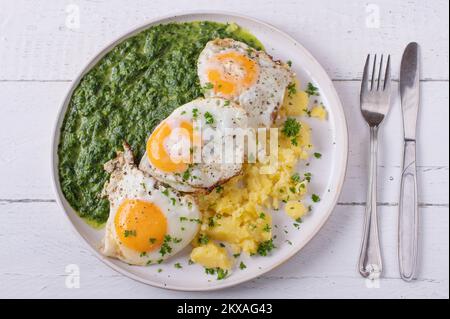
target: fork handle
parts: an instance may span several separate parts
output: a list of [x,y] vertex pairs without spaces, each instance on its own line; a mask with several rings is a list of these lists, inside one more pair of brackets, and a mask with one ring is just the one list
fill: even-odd
[[404,150],[403,172],[402,173],[400,198],[399,211],[398,241],[399,247],[398,251],[400,272],[401,278],[406,281],[410,281],[414,278],[416,270],[418,245],[418,212],[417,193],[416,170],[416,143],[412,140],[405,141]]
[[376,279],[380,277],[382,270],[382,264],[379,239],[377,209],[377,161],[378,139],[378,127],[370,127],[370,159],[369,182],[367,197],[367,201],[365,213],[364,231],[359,260],[359,272],[364,278]]

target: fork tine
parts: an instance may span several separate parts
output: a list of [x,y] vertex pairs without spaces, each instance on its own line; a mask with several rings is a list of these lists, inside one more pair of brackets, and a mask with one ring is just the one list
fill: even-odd
[[381,58],[379,68],[378,77],[377,86],[377,90],[380,90],[380,84],[382,76],[382,74],[383,68],[382,70],[383,64],[383,55],[381,55]]
[[375,53],[373,64],[372,71],[371,84],[371,88],[369,89],[373,90],[375,81],[375,74],[377,58],[377,55]]
[[391,79],[390,61],[390,53],[388,56],[387,63],[385,71],[384,88],[385,91],[390,91]]
[[369,70],[370,54],[368,54],[366,60],[364,68],[362,80],[361,85],[361,95],[367,93],[368,89],[368,84]]

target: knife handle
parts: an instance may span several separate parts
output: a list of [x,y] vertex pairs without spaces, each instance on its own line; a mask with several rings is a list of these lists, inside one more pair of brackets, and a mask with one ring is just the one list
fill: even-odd
[[398,243],[399,265],[401,278],[406,281],[411,281],[415,277],[417,263],[418,243],[418,210],[417,193],[416,170],[416,142],[413,140],[406,140],[404,147],[404,155],[399,208],[399,216]]

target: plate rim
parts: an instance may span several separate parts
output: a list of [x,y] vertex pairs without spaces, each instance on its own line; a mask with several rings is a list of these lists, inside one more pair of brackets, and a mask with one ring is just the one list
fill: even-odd
[[[58,205],[64,212],[67,221],[71,226],[72,231],[87,244],[91,252],[101,261],[115,271],[138,282],[154,287],[177,291],[211,291],[224,289],[244,283],[273,270],[289,260],[308,244],[317,234],[328,220],[335,208],[342,190],[347,170],[348,158],[348,127],[341,100],[329,76],[323,67],[305,47],[287,33],[270,24],[259,19],[238,13],[221,10],[192,10],[159,16],[147,21],[117,37],[105,46],[91,58],[71,82],[69,89],[67,90],[59,107],[52,131],[51,156],[52,183]],[[273,264],[263,269],[258,269],[239,281],[231,282],[223,281],[221,285],[198,287],[188,287],[162,283],[140,277],[116,265],[92,246],[88,240],[77,227],[71,218],[68,209],[73,210],[62,192],[59,180],[58,161],[58,149],[60,138],[60,132],[69,103],[74,91],[85,74],[113,48],[122,41],[152,26],[177,17],[188,17],[195,15],[218,15],[231,20],[235,18],[243,19],[263,26],[292,42],[310,58],[327,81],[335,100],[342,124],[341,139],[343,144],[341,157],[343,156],[340,169],[341,173],[337,182],[333,198],[331,199],[323,219],[314,227],[314,231],[310,232],[303,244],[299,244],[292,252]],[[75,212],[76,218],[80,218]]]

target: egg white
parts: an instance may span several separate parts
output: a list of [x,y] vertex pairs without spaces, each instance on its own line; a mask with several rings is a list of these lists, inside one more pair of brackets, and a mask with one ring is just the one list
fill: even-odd
[[[141,171],[135,166],[131,150],[125,145],[125,151],[118,154],[117,158],[105,164],[105,168],[111,175],[109,182],[105,186],[103,193],[110,201],[110,215],[107,221],[104,238],[100,250],[104,255],[116,258],[133,265],[146,265],[160,262],[178,253],[192,241],[199,229],[199,221],[201,214],[192,197],[188,195],[182,195],[171,189],[161,185],[153,178]],[[128,248],[121,242],[114,225],[114,221],[119,205],[126,199],[137,199],[150,202],[159,207],[167,221],[167,234],[172,238],[176,238],[177,242],[173,241],[169,242],[172,251],[162,254],[159,248],[145,253]]]
[[[222,138],[219,142],[224,144],[229,135],[225,129],[247,128],[248,117],[245,111],[234,103],[230,101],[220,98],[208,98],[206,99],[197,99],[177,108],[165,121],[186,121],[190,122],[195,121],[200,125],[202,133],[202,143],[205,147],[202,150],[202,158],[200,163],[194,163],[189,169],[189,178],[185,179],[182,174],[178,174],[163,171],[154,166],[149,159],[146,152],[141,160],[139,167],[142,171],[146,172],[162,182],[169,185],[175,189],[184,192],[195,193],[209,190],[226,181],[240,173],[242,169],[243,155],[243,149],[235,148],[236,153],[242,154],[241,158],[232,163],[224,163],[223,156],[221,159],[219,154],[207,152],[207,145],[211,146],[210,142],[212,137],[206,133],[208,129],[219,134]],[[212,117],[214,122],[208,125],[205,115],[208,112]]]
[[[249,118],[248,126],[253,127],[270,127],[273,123],[276,117],[278,111],[282,104],[287,86],[292,82],[293,75],[288,66],[278,61],[274,61],[271,56],[264,52],[255,50],[246,44],[232,39],[216,39],[208,42],[200,54],[198,60],[197,66],[198,74],[202,87],[207,87],[210,83],[208,77],[208,70],[212,69],[217,61],[212,62],[213,57],[219,54],[233,51],[246,56],[255,62],[259,68],[259,74],[255,83],[249,87],[240,91],[238,95],[232,97],[232,100],[236,102],[247,111]],[[205,90],[205,96],[210,97],[214,96],[225,97],[219,92],[215,93],[213,89]]]

